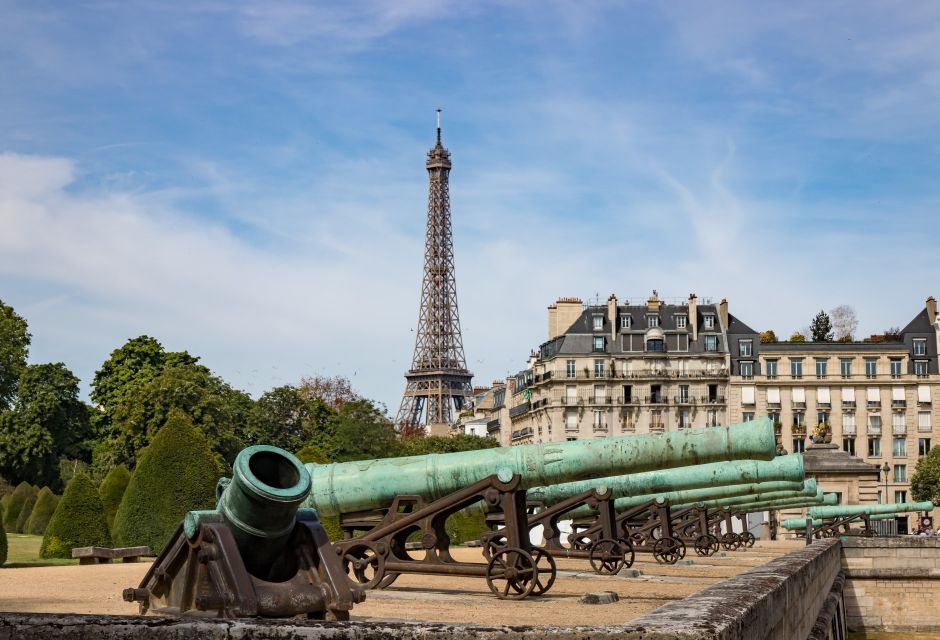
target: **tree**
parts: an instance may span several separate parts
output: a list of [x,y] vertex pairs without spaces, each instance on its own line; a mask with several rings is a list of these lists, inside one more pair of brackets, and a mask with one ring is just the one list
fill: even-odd
[[4,565],[7,559],[8,553],[8,544],[6,534],[2,527],[0,527],[0,568]]
[[76,547],[97,546],[111,547],[111,537],[107,526],[103,507],[96,487],[89,477],[79,472],[70,482],[45,531],[40,551],[40,558],[71,558],[71,549]]
[[249,421],[249,438],[251,442],[268,444],[292,451],[298,450],[308,443],[315,442],[322,445],[330,419],[335,414],[335,410],[319,397],[309,397],[291,385],[285,385],[271,390],[262,395],[252,406]]
[[38,491],[36,491],[28,496],[17,518],[14,529],[16,533],[26,533],[26,525],[32,513],[37,499]]
[[352,389],[349,379],[339,375],[330,377],[318,376],[302,378],[299,390],[302,396],[309,399],[318,398],[322,400],[330,407],[337,408],[348,402],[360,400],[361,396]]
[[3,514],[3,527],[6,532],[15,532],[17,521],[21,511],[29,499],[36,495],[37,490],[28,483],[24,481],[19,484],[11,495]]
[[940,447],[932,447],[926,456],[920,458],[917,463],[911,481],[911,496],[916,501],[935,501],[936,504],[940,504]]
[[113,464],[125,463],[131,466],[137,461],[140,450],[147,446],[174,410],[179,410],[191,418],[195,425],[208,440],[212,449],[219,456],[220,462],[231,464],[238,452],[244,447],[248,435],[246,427],[252,404],[251,398],[243,392],[236,390],[201,366],[189,364],[167,369],[149,381],[130,389],[113,414],[112,433],[108,447],[109,461]]
[[187,512],[193,510],[210,509],[215,506],[215,488],[221,472],[209,442],[186,414],[179,410],[172,410],[148,447],[141,453],[140,461],[131,478],[114,519],[114,536],[117,543],[123,546],[147,545],[157,553],[164,547]]
[[0,299],[0,410],[9,408],[15,396],[18,383],[26,364],[31,338],[26,321],[15,312],[13,308],[5,304]]
[[859,323],[856,312],[852,306],[845,304],[841,304],[830,310],[829,315],[831,319],[834,337],[835,340],[841,342],[850,342],[854,339],[854,335]]
[[19,382],[16,407],[0,416],[0,457],[3,473],[14,480],[27,479],[56,487],[61,486],[58,465],[58,458],[86,459],[90,457],[90,439],[92,435],[87,407],[78,397],[78,380],[63,363],[31,365],[24,370]]
[[772,329],[770,329],[760,333],[759,336],[760,343],[774,343],[778,341],[777,337],[775,333]]
[[104,508],[109,529],[113,529],[114,518],[123,496],[131,477],[129,470],[123,465],[117,465],[111,469],[100,485],[99,492]]
[[813,342],[831,342],[833,338],[833,332],[831,320],[829,316],[826,312],[821,310],[814,318],[811,323],[810,328]]
[[329,459],[339,462],[367,459],[383,458],[397,455],[399,447],[395,432],[390,422],[374,404],[367,400],[358,400],[342,404],[330,421],[329,428],[330,437],[329,448],[326,452]]
[[43,535],[59,503],[59,497],[54,494],[48,487],[43,487],[39,493],[24,532],[31,535]]
[[476,450],[498,447],[499,443],[495,439],[463,434],[459,434],[452,436],[421,436],[409,439],[401,444],[401,455],[423,455],[433,453],[445,453]]
[[788,341],[794,343],[802,343],[806,342],[806,338],[804,334],[799,332],[795,332],[789,337]]

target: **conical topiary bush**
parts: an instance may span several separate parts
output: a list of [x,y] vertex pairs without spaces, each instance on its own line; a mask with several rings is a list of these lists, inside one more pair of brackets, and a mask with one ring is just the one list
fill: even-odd
[[130,479],[131,475],[127,468],[123,465],[118,465],[110,470],[102,482],[99,488],[99,492],[105,511],[109,528],[113,528],[114,518]]
[[48,487],[44,487],[39,493],[24,532],[31,535],[43,535],[54,513],[59,502],[59,497],[54,494]]
[[97,489],[92,481],[83,473],[77,473],[67,486],[60,502],[46,528],[40,551],[40,558],[69,558],[73,547],[98,546],[111,546],[111,539],[105,517],[104,510]]
[[25,527],[32,512],[37,499],[38,493],[37,494],[28,496],[26,501],[21,509],[15,525],[15,531],[18,533],[25,533]]
[[220,473],[216,459],[205,437],[193,424],[191,419],[182,411],[173,410],[142,455],[125,492],[114,521],[114,534],[117,544],[124,546],[147,545],[156,554],[164,547],[187,511],[213,508],[215,504],[215,489]]
[[36,496],[36,489],[24,481],[18,485],[11,495],[10,499],[4,512],[3,523],[4,530],[9,533],[16,531],[17,520],[22,509],[30,496]]
[[8,545],[6,533],[0,526],[0,568],[4,565],[7,559],[8,553]]

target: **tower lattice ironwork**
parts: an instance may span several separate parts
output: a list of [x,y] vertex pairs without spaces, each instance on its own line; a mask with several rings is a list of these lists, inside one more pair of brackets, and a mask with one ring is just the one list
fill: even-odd
[[424,268],[416,341],[411,369],[405,374],[406,386],[395,424],[402,430],[422,428],[432,433],[441,433],[456,421],[457,414],[470,402],[472,373],[467,369],[458,314],[449,192],[450,152],[441,143],[440,110],[438,110],[437,135],[436,145],[429,151],[426,164],[429,178],[429,188]]

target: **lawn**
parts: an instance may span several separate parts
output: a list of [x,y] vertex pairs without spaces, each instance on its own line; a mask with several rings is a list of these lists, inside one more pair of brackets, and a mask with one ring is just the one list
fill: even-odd
[[78,559],[43,559],[38,556],[42,540],[42,536],[8,533],[8,559],[1,569],[36,566],[47,566],[77,564]]

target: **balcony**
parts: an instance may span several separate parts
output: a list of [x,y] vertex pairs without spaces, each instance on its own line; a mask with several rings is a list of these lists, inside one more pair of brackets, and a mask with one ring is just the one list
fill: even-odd
[[678,405],[689,405],[694,404],[695,401],[693,397],[689,396],[684,396],[680,395],[674,397],[674,403]]
[[881,435],[882,432],[880,423],[879,425],[868,424],[867,433],[870,435]]
[[850,435],[856,435],[856,425],[852,424],[853,425],[842,425],[842,432],[843,436]]
[[604,424],[596,424],[592,426],[595,433],[599,432],[603,432],[604,433],[608,432],[608,425]]
[[856,406],[856,401],[854,400],[843,400],[842,403],[842,407],[845,408],[853,408],[853,410]]
[[791,431],[794,436],[806,436],[806,425],[792,425]]
[[511,440],[515,441],[532,436],[534,430],[530,427],[526,427],[522,429],[516,430],[511,432]]
[[638,399],[631,396],[629,397],[618,396],[617,401],[618,404],[627,405],[633,405],[639,403]]
[[881,405],[880,399],[879,401],[874,401],[868,400],[870,401],[867,401],[866,405],[868,409],[880,409]]
[[906,424],[892,424],[892,435],[906,435]]
[[795,410],[805,410],[806,406],[806,404],[805,400],[803,401],[793,401],[792,404],[792,408]]
[[514,407],[510,408],[509,413],[510,418],[513,418],[523,414],[529,411],[531,407],[529,401],[521,404]]
[[590,402],[593,404],[612,404],[613,398],[605,394],[603,395],[594,395],[590,397]]
[[831,401],[824,402],[820,401],[817,401],[817,407],[821,408],[830,409],[831,407]]
[[896,400],[892,400],[892,408],[905,408],[906,406],[906,400],[898,400],[894,399]]
[[919,423],[918,426],[917,431],[920,433],[931,433],[932,429],[930,425],[929,424],[925,425]]
[[657,433],[664,432],[665,428],[664,423],[660,422],[651,423],[649,428],[650,432]]
[[664,405],[668,404],[668,398],[661,396],[645,396],[643,401],[647,404],[660,405]]
[[701,396],[700,399],[701,402],[707,404],[725,404],[725,396]]

